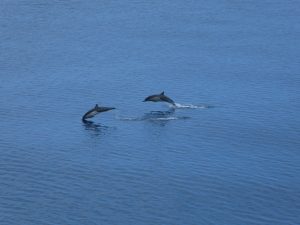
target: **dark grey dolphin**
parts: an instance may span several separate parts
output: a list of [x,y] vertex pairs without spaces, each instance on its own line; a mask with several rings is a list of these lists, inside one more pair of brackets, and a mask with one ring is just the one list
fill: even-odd
[[85,113],[82,118],[82,121],[86,121],[86,119],[94,117],[96,114],[107,111],[115,109],[114,107],[99,107],[97,103],[94,108]]
[[175,102],[170,98],[164,94],[164,90],[162,93],[154,95],[149,96],[145,98],[144,102],[148,101],[159,102],[166,102],[171,104],[175,106]]

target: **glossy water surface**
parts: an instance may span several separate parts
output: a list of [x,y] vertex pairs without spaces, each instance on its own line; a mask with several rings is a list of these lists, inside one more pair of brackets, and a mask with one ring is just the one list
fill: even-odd
[[[299,28],[300,2],[290,0],[276,0],[230,1],[226,0],[172,1],[41,0],[0,0],[0,184],[0,224],[19,225],[53,224],[156,225],[207,225],[226,224],[235,225],[247,224],[297,225],[300,220],[300,121]],[[81,116],[97,103],[118,109],[94,117],[91,123],[81,123]],[[146,96],[164,91],[178,106],[175,110],[161,103],[142,102]]]

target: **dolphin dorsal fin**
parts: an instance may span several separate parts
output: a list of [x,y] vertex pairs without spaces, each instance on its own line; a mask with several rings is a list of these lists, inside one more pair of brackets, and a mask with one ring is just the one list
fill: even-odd
[[98,108],[99,107],[97,103],[95,106],[95,108]]
[[160,95],[164,95],[164,91],[160,93]]

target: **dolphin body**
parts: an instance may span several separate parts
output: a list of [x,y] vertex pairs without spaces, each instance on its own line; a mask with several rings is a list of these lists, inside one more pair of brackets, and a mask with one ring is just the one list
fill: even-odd
[[115,109],[114,107],[99,107],[97,103],[94,108],[85,113],[82,118],[82,121],[86,122],[86,119],[91,118],[98,114],[99,113],[104,112]]
[[170,98],[164,94],[164,90],[162,93],[154,95],[149,96],[145,98],[144,102],[148,101],[159,102],[166,102],[171,104],[175,106],[175,102]]

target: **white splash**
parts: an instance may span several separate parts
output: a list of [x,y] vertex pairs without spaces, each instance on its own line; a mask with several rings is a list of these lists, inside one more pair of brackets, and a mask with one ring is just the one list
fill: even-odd
[[173,117],[163,117],[153,118],[149,118],[148,120],[157,121],[161,121],[176,120],[181,120],[190,119],[190,117],[184,116],[175,117],[177,116]]
[[147,120],[155,120],[153,121],[160,120],[164,120],[162,121],[171,120],[177,120],[181,118],[178,117],[162,117],[158,118],[150,118]]
[[201,105],[185,104],[175,103],[175,107],[174,105],[173,108],[178,109],[205,109],[210,107],[207,105]]

